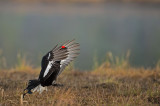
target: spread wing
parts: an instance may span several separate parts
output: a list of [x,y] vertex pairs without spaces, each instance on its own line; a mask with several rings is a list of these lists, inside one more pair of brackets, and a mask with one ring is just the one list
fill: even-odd
[[75,43],[75,40],[71,40],[73,41],[68,41],[62,45],[58,47],[58,45],[57,45],[50,51],[44,56],[43,56],[41,64],[42,69],[40,74],[39,79],[41,79],[46,80],[54,71],[58,71],[57,74],[58,75],[63,71],[65,67],[79,55],[79,49],[80,51],[79,46],[80,46],[79,43]]
[[41,68],[42,68],[39,78],[39,79],[43,79],[46,80],[55,70],[58,71],[59,70],[56,70],[60,66],[59,62],[62,60],[67,58],[68,53],[66,48],[62,48],[62,46],[59,46],[59,48],[57,44],[55,47],[44,56],[43,56],[41,64]]
[[63,46],[65,46],[67,50],[67,58],[61,60],[60,65],[60,70],[58,74],[59,75],[65,68],[69,63],[70,65],[70,62],[74,60],[79,54],[80,48],[79,49],[80,45],[80,44],[75,42],[75,40],[70,41],[66,42]]

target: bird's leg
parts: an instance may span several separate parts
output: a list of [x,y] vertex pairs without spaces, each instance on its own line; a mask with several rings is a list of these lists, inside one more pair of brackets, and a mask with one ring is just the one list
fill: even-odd
[[63,84],[59,84],[55,83],[51,85],[54,86],[60,87],[65,86]]
[[62,87],[63,85],[64,84],[60,84],[56,83],[56,81],[55,79],[52,83],[52,86]]

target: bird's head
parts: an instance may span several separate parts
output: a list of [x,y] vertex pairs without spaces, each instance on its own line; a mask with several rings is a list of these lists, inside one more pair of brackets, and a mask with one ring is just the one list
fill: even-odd
[[32,94],[32,89],[26,88],[25,90],[24,88],[23,95],[23,99],[24,97],[28,92],[28,94]]

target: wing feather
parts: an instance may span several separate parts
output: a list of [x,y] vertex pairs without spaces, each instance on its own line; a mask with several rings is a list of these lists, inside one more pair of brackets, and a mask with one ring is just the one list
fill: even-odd
[[[58,67],[55,63],[59,61],[60,63],[60,69],[58,73],[58,75],[63,71],[65,67],[79,55],[79,50],[80,52],[79,45],[80,47],[79,43],[75,43],[75,39],[74,39],[70,41],[69,40],[64,43],[63,45],[59,46],[58,45],[58,44],[50,51],[44,56],[43,55],[42,64],[42,70],[40,74],[41,77],[38,78],[48,79],[47,78],[56,70],[51,68],[54,66],[54,67]],[[65,46],[65,48],[62,48],[62,46]]]
[[61,63],[60,68],[60,70],[58,75],[60,75],[60,74],[69,63],[70,65],[70,62],[74,60],[79,54],[80,48],[79,50],[80,44],[79,43],[75,43],[75,42],[74,38],[73,40],[69,41],[63,45],[67,48],[68,53],[67,58],[62,60],[61,59],[60,65]]
[[56,61],[60,61],[67,58],[68,54],[68,53],[67,49],[63,48],[65,49],[61,48],[61,46],[57,47],[59,46],[57,44],[55,47],[44,56],[43,55],[42,63],[42,67],[41,65],[42,69],[42,73],[41,71],[39,78],[47,79],[49,76],[50,78],[50,76],[55,70],[52,69],[53,65],[55,67],[59,67],[54,65],[57,65],[55,63]]

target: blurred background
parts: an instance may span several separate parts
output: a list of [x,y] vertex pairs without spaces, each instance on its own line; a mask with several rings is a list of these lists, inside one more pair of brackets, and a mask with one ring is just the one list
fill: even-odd
[[106,52],[112,52],[112,54],[117,56],[121,56],[125,55],[128,50],[131,52],[129,60],[130,64],[134,67],[154,67],[157,63],[160,58],[160,0],[0,0],[0,53],[1,57],[5,57],[4,61],[6,62],[5,67],[13,67],[17,59],[17,55],[20,53],[25,56],[32,66],[40,66],[42,56],[46,54],[50,50],[57,44],[61,44],[68,40],[76,39],[76,41],[80,43],[80,56],[76,59],[75,63],[75,67],[81,70],[88,70],[92,69],[95,59],[100,63],[106,60]]

